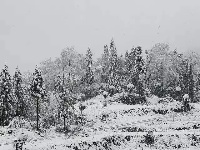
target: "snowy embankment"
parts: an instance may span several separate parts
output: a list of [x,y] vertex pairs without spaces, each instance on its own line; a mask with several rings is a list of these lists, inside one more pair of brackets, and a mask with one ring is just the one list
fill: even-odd
[[[45,134],[41,135],[32,131],[27,128],[20,129],[0,128],[0,150],[13,150],[13,140],[21,138],[26,140],[24,147],[27,150],[64,150],[73,149],[77,150],[88,149],[124,149],[176,149],[199,149],[200,147],[200,105],[198,104],[190,104],[194,107],[189,113],[178,113],[173,111],[180,103],[172,101],[162,101],[162,103],[157,103],[161,100],[155,97],[148,99],[148,105],[127,105],[115,102],[117,95],[113,98],[106,98],[107,104],[105,108],[103,104],[105,101],[101,95],[83,103],[88,107],[82,112],[87,121],[85,125],[79,127],[75,134],[69,136],[55,132],[55,129],[48,130]],[[155,139],[155,143],[150,146],[145,144],[145,136],[148,131],[153,131],[153,135]],[[156,113],[158,109],[166,111],[165,114]],[[78,113],[78,105],[76,105],[77,111]],[[12,133],[8,132],[12,129]]]

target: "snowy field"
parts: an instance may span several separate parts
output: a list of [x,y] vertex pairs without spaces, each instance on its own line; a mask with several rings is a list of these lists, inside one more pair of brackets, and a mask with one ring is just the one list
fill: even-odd
[[[196,103],[190,105],[194,108],[188,112],[174,112],[173,110],[179,103],[174,101],[162,103],[158,103],[159,99],[156,97],[152,97],[148,99],[148,104],[144,105],[127,105],[118,103],[113,99],[117,99],[117,95],[113,98],[109,97],[106,99],[107,105],[106,107],[103,106],[104,100],[103,96],[98,96],[85,102],[88,107],[83,111],[83,115],[86,119],[86,123],[82,126],[74,127],[74,134],[65,134],[57,133],[53,127],[41,134],[34,131],[30,130],[28,126],[23,128],[13,128],[12,125],[9,127],[0,127],[0,150],[11,150],[15,149],[15,145],[14,140],[19,139],[26,141],[22,148],[25,150],[66,150],[71,149],[80,150],[89,149],[94,150],[98,149],[100,150],[107,149],[114,150],[121,149],[119,150],[140,149],[186,149],[191,150],[196,149],[200,149],[200,104]],[[148,131],[153,131],[154,143],[148,146],[145,142],[145,137]],[[155,109],[162,109],[169,110],[164,114],[155,113]],[[78,104],[74,107],[78,109]]]

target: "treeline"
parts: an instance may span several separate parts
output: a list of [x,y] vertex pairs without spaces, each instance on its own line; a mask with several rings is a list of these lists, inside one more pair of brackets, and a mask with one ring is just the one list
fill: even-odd
[[147,92],[163,98],[168,95],[174,98],[178,95],[188,94],[193,102],[198,101],[199,94],[200,74],[200,56],[198,53],[192,52],[185,54],[178,53],[178,50],[170,50],[170,46],[164,43],[159,43],[155,45],[149,50],[143,50],[141,46],[134,47],[128,51],[126,51],[124,55],[117,55],[117,49],[113,40],[111,40],[110,44],[104,46],[104,50],[102,50],[102,56],[95,61],[92,59],[92,50],[88,49],[87,54],[85,55],[78,54],[73,48],[65,48],[61,54],[61,57],[54,60],[49,59],[41,63],[40,70],[41,68],[47,89],[53,91],[54,89],[55,79],[58,75],[63,76],[63,72],[66,85],[64,86],[71,86],[74,93],[80,93],[85,94],[86,98],[90,98],[99,94],[99,89],[107,90],[114,89],[114,93],[119,93],[125,90],[128,84],[132,84],[135,88],[135,92],[140,96],[144,96]]
[[[95,61],[93,59],[92,50],[88,49],[85,55],[77,53],[73,47],[69,47],[63,50],[60,56],[54,60],[51,59],[41,62],[40,66],[36,67],[34,73],[29,73],[22,75],[19,69],[17,68],[13,77],[9,73],[8,66],[5,66],[1,72],[0,77],[0,126],[8,125],[11,120],[16,116],[23,117],[35,122],[35,127],[38,131],[40,127],[45,127],[58,124],[64,124],[64,130],[66,130],[69,124],[73,123],[78,124],[77,119],[83,119],[74,112],[74,104],[81,101],[81,102],[96,96],[102,92],[100,91],[107,91],[111,97],[116,93],[123,93],[131,89],[135,96],[139,98],[139,100],[144,101],[146,97],[152,94],[161,97],[170,96],[177,100],[181,100],[181,98],[184,94],[188,94],[192,102],[196,102],[199,100],[200,82],[200,56],[196,53],[191,53],[187,55],[183,55],[175,50],[170,50],[169,45],[162,43],[156,44],[149,50],[143,50],[140,46],[132,48],[123,55],[118,55],[114,40],[111,40],[110,44],[103,47],[102,56]],[[80,106],[81,112],[86,107]],[[126,99],[122,101],[128,104]]]

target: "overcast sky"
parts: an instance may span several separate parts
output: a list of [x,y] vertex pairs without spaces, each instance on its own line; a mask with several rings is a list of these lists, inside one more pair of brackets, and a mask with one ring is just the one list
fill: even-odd
[[62,49],[68,46],[74,46],[77,51],[84,54],[89,46],[97,58],[103,52],[103,46],[109,43],[113,37],[119,53],[123,53],[135,46],[141,45],[144,49],[150,49],[155,43],[162,42],[168,43],[172,49],[177,49],[182,52],[188,50],[200,50],[200,0],[0,0],[0,67],[1,69],[6,61],[12,73],[17,64],[22,71],[30,70],[34,71],[35,65],[39,64],[41,61],[51,57],[53,58],[58,57]]

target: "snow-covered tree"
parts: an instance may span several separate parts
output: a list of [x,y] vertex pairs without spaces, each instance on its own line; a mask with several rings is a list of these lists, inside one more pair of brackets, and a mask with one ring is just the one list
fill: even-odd
[[104,45],[104,53],[102,55],[102,65],[101,63],[102,67],[102,72],[101,79],[103,83],[107,83],[108,81],[109,73],[109,69],[110,65],[109,58],[110,54],[109,56],[109,50],[107,45]]
[[37,67],[37,65],[35,71],[33,74],[33,79],[30,86],[31,96],[33,97],[36,102],[36,106],[37,122],[37,130],[39,130],[39,113],[41,100],[45,98],[46,94],[45,90],[43,76],[42,78],[41,72]]
[[86,69],[85,82],[90,85],[93,83],[94,83],[94,74],[92,70],[92,66],[93,62],[92,57],[92,53],[89,47],[86,54]]
[[8,125],[9,121],[11,118],[13,114],[13,107],[12,107],[14,103],[12,99],[12,84],[11,77],[8,70],[8,66],[6,65],[5,65],[1,73],[0,74],[0,117],[1,115],[0,120],[0,124],[1,126]]
[[135,48],[136,58],[136,64],[135,68],[137,73],[140,74],[144,73],[144,61],[142,55],[142,48],[139,46]]
[[153,94],[158,95],[163,95],[163,89],[167,88],[169,83],[170,78],[167,78],[171,76],[168,74],[172,74],[171,67],[170,68],[171,63],[169,57],[169,45],[168,45],[164,43],[159,43],[155,45],[154,44],[153,48],[147,51],[146,70],[146,76],[145,81],[147,85],[147,89],[148,87],[152,92]]
[[182,59],[179,70],[180,70],[179,73],[179,77],[180,85],[182,90],[182,94],[185,94],[189,92],[189,63],[188,59]]
[[93,97],[94,89],[95,91],[94,87],[95,89],[95,84],[94,84],[96,79],[93,77],[95,76],[94,73],[95,72],[93,62],[91,49],[90,51],[89,47],[86,53],[85,60],[85,73],[82,78],[81,87],[80,85],[81,89],[82,90],[78,91],[85,94],[87,98],[89,98]]
[[194,100],[194,83],[193,70],[193,66],[194,65],[190,64],[189,69],[189,92],[188,93],[191,100],[192,103]]
[[110,45],[109,54],[110,52],[109,63],[110,61],[109,72],[109,84],[110,86],[114,86],[116,87],[118,83],[117,76],[118,60],[117,54],[117,50],[113,39],[112,38]]
[[195,87],[196,85],[196,90],[199,91],[200,89],[200,73],[197,73],[197,77]]
[[53,61],[52,59],[48,59],[44,61],[43,60],[40,64],[40,69],[42,73],[43,78],[45,83],[45,89],[48,91],[53,91],[54,87],[54,83],[55,85],[54,80],[55,76],[59,73],[60,69],[58,66],[58,57],[57,59]]
[[128,81],[133,84],[136,88],[139,95],[143,95],[144,92],[142,80],[142,75],[144,75],[145,68],[144,67],[144,61],[142,55],[142,49],[139,45],[138,47],[134,47],[132,48],[130,53],[126,52],[125,57],[125,62],[126,70],[128,77]]
[[119,58],[118,56],[118,61],[117,76],[118,83],[117,90],[118,92],[122,92],[122,87],[123,89],[126,85],[127,77],[126,78],[127,73],[126,75],[125,63],[125,59],[123,55],[122,54]]
[[60,77],[62,76],[57,76],[55,87],[55,91],[57,94],[59,98],[59,104],[58,117],[62,116],[63,117],[64,125],[64,132],[66,129],[66,120],[67,116],[69,113],[70,108],[73,108],[73,100],[71,92],[67,89],[65,85],[64,78]]
[[19,69],[18,68],[17,66],[15,73],[13,77],[13,87],[14,95],[16,99],[16,115],[19,116],[24,116],[25,114],[25,108],[24,95],[24,91],[22,85],[22,75]]
[[[79,82],[82,78],[82,77],[85,72],[85,59],[84,55],[77,53],[73,47],[67,47],[63,49],[59,57],[54,60],[52,59],[48,59],[42,62],[41,61],[40,68],[45,84],[46,90],[51,91],[53,91],[55,86],[55,79],[59,74],[64,72],[66,86],[69,88],[68,86],[71,86],[73,83],[73,91],[75,92],[79,91]],[[70,77],[72,79],[68,80],[69,74],[71,74]],[[68,83],[69,80],[72,83]]]

